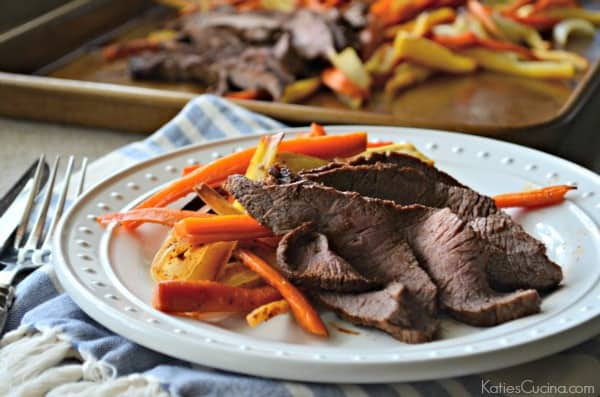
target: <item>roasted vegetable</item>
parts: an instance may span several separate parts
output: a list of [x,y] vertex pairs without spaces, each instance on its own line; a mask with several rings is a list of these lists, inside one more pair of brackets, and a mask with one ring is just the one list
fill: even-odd
[[474,71],[477,67],[477,63],[472,59],[456,54],[444,47],[430,40],[401,32],[395,37],[394,46],[397,58],[410,60],[430,68],[451,73],[469,73]]
[[481,48],[471,48],[460,51],[462,54],[476,61],[485,69],[504,73],[532,78],[549,79],[572,79],[575,73],[575,68],[571,63],[565,62],[535,61],[520,61],[514,54],[497,52]]
[[557,186],[551,186],[519,193],[508,193],[494,196],[494,200],[497,206],[502,208],[511,207],[538,207],[558,204],[564,201],[565,196],[568,192],[577,188],[576,186],[568,185],[559,185]]
[[321,86],[321,81],[320,77],[316,77],[312,78],[309,78],[296,81],[286,86],[284,90],[283,94],[281,98],[281,102],[289,103],[293,103],[298,102],[310,96],[316,92]]
[[[216,216],[209,218],[187,218],[175,224],[175,230],[178,236],[193,244],[205,244],[214,242],[233,241],[259,238],[272,236],[271,230],[261,225],[254,219],[247,215],[225,215],[223,216]],[[193,222],[196,221],[209,220],[209,222]]]
[[232,252],[235,247],[235,242],[217,242],[200,246],[196,246],[181,238],[173,230],[168,236],[155,256],[151,266],[151,273],[152,277],[156,282],[168,280],[214,280],[221,268],[228,262]]
[[230,262],[222,267],[216,278],[217,281],[227,285],[238,287],[251,288],[264,285],[264,282],[260,276],[245,266],[238,262]]
[[562,47],[566,46],[568,39],[571,35],[578,34],[593,37],[595,34],[595,28],[593,24],[587,20],[570,18],[562,21],[553,27],[553,37],[554,41],[558,46]]
[[162,281],[157,286],[155,290],[152,303],[155,308],[162,311],[174,313],[183,312],[236,312],[247,313],[267,303],[281,299],[281,295],[275,288],[268,286],[253,288],[239,288],[212,281]]
[[241,211],[228,201],[216,191],[206,184],[202,183],[195,187],[195,191],[202,201],[212,209],[216,214],[221,215],[238,215],[244,213]]
[[328,332],[317,312],[303,294],[294,286],[283,277],[278,271],[252,252],[242,249],[238,249],[235,253],[236,257],[240,259],[242,263],[261,276],[266,282],[279,291],[289,304],[295,319],[302,328],[308,332],[321,336],[328,336]]
[[276,157],[275,163],[284,166],[289,169],[293,172],[298,172],[305,169],[311,169],[320,167],[328,163],[328,161],[318,158],[295,153],[283,152],[279,152]]
[[97,217],[96,220],[100,224],[105,226],[114,221],[123,223],[128,222],[152,223],[161,224],[167,226],[172,226],[180,220],[191,217],[209,217],[213,215],[200,213],[195,211],[179,210],[164,208],[143,208],[141,209],[136,209],[123,212],[105,214]]
[[356,86],[368,93],[371,86],[371,78],[356,51],[352,47],[348,47],[337,54],[333,53],[329,55],[329,59],[333,66],[342,73]]
[[287,313],[291,310],[286,300],[279,300],[277,301],[271,302],[261,306],[253,310],[253,311],[246,315],[246,320],[247,324],[251,327],[255,327],[271,319],[276,316]]
[[393,76],[387,80],[384,90],[387,95],[393,95],[398,91],[419,83],[424,81],[430,77],[433,73],[432,69],[406,62],[405,62],[395,67]]
[[424,154],[417,149],[413,144],[409,143],[399,143],[397,144],[393,144],[371,148],[367,149],[362,155],[368,155],[374,153],[386,153],[395,152],[410,155],[417,158],[430,165],[434,165],[434,161],[429,158]]

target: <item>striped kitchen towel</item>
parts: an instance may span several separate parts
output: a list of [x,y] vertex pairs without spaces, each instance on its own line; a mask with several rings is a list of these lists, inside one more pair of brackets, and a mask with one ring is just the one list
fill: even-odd
[[[545,395],[599,395],[600,386],[600,337],[565,352],[524,365],[494,372],[438,381],[365,385],[303,383],[272,380],[242,375],[191,364],[151,351],[113,333],[91,319],[62,291],[51,266],[45,266],[27,277],[18,285],[16,301],[8,320],[6,333],[0,341],[0,396],[51,396],[115,396],[260,396],[319,397],[368,396],[433,397],[494,396],[511,395],[508,386],[515,385],[538,387],[538,391],[550,391]],[[186,145],[283,127],[281,123],[246,110],[217,97],[206,95],[194,99],[170,122],[146,140],[128,145],[94,162],[88,171],[88,182],[94,183],[126,166]]]

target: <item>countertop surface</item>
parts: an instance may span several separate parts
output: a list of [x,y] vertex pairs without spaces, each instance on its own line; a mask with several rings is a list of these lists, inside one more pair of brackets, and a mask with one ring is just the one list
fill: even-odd
[[69,126],[0,118],[0,197],[6,192],[30,164],[42,153],[46,155],[49,165],[53,161],[56,155],[61,155],[63,168],[66,162],[66,158],[71,154],[76,155],[79,159],[85,156],[92,161],[117,148],[134,141],[143,139],[147,136],[141,133],[121,132],[73,126]]

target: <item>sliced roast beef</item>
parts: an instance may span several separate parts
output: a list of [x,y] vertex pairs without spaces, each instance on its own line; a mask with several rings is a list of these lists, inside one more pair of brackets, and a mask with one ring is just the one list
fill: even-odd
[[342,192],[329,187],[303,181],[280,185],[269,185],[253,182],[241,176],[231,176],[228,181],[228,189],[252,216],[278,234],[284,234],[307,222],[311,222],[316,230],[326,236],[333,251],[343,258],[363,276],[383,283],[400,282],[406,289],[415,309],[428,314],[435,310],[435,289],[419,265],[423,266],[440,290],[439,300],[443,307],[457,318],[474,325],[494,325],[539,311],[540,300],[536,290],[520,291],[502,295],[489,288],[485,271],[487,260],[485,242],[478,237],[468,225],[449,209],[435,209],[419,205],[399,206],[390,201],[364,197],[354,192]]
[[[379,317],[377,328],[396,331],[391,334],[407,342],[420,342],[432,339],[437,328],[435,316],[437,311],[436,288],[426,273],[421,269],[406,242],[402,241],[398,233],[392,233],[391,226],[386,220],[384,211],[372,214],[367,206],[353,210],[355,199],[362,200],[357,194],[347,194],[314,185],[307,185],[304,181],[288,184],[268,186],[253,182],[241,176],[234,176],[229,179],[229,189],[248,211],[261,222],[271,227],[276,234],[280,235],[292,232],[300,226],[310,221],[312,229],[327,237],[328,247],[338,256],[351,265],[355,272],[379,285],[387,285],[394,282],[402,284],[406,291],[399,302],[388,302],[389,308],[401,305],[402,309],[390,311],[390,318]],[[349,318],[355,317],[353,298],[363,299],[355,293],[343,299],[326,299],[328,305]],[[298,257],[289,251],[290,245],[279,247],[279,258]],[[335,302],[349,302],[353,302],[348,308],[342,304],[338,306]],[[387,295],[390,299],[397,294],[376,295],[375,300]],[[318,297],[326,290],[320,289],[312,292]],[[400,322],[397,317],[403,313],[410,313]],[[284,269],[289,266],[286,262],[280,264]],[[330,274],[322,275],[333,280]],[[355,217],[348,218],[353,211]],[[366,322],[354,321],[361,324]],[[281,242],[285,244],[286,238]]]
[[420,343],[429,341],[437,331],[437,322],[432,321],[426,316],[422,316],[412,307],[410,293],[404,284],[397,282],[392,282],[383,289],[375,291],[355,294],[347,294],[331,292],[323,292],[319,294],[320,301],[335,312],[342,318],[355,324],[378,328],[407,343]]
[[346,292],[359,292],[371,290],[379,286],[376,282],[363,276],[346,261],[330,249],[327,238],[324,234],[316,232],[312,224],[307,223],[286,234],[278,245],[277,258],[279,268],[287,278],[293,280],[296,284],[306,288],[319,289],[327,291]]
[[335,50],[334,37],[326,21],[323,17],[316,13],[305,9],[302,9],[295,12],[290,19],[285,22],[284,27],[292,35],[292,44],[296,51],[306,59],[312,60],[320,57],[325,58],[330,52]]
[[496,289],[507,290],[519,288],[532,288],[544,290],[556,287],[562,279],[562,269],[548,258],[543,244],[525,232],[523,228],[495,206],[494,200],[459,184],[446,174],[416,159],[399,154],[374,156],[368,159],[358,159],[353,162],[361,165],[347,165],[335,164],[301,174],[306,178],[345,191],[354,191],[366,196],[391,200],[401,205],[418,204],[439,208],[448,207],[462,219],[468,222],[470,227],[484,240],[488,242],[487,249],[490,256],[487,271],[490,282]]
[[207,87],[207,90],[221,95],[227,91],[227,81],[225,71],[206,61],[205,57],[195,54],[179,52],[175,53],[163,52],[158,53],[146,53],[130,58],[129,63],[129,69],[135,79],[144,80],[170,81],[174,82],[187,81],[199,83]]
[[225,69],[232,84],[239,89],[248,90],[262,90],[267,91],[275,100],[280,98],[286,85],[294,81],[294,76],[286,70],[284,66],[272,53],[269,49],[263,48],[248,48],[237,57],[229,59],[219,64]]

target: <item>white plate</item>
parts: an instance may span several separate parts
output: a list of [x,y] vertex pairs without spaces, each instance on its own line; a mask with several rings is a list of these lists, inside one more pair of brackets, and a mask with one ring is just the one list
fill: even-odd
[[600,263],[600,176],[571,163],[543,153],[515,145],[483,138],[453,133],[393,127],[344,127],[327,127],[329,134],[366,129],[372,139],[410,141],[436,161],[438,167],[450,173],[466,184],[487,195],[558,183],[578,184],[579,188],[568,201],[558,206],[534,211],[517,211],[512,214],[527,230],[546,244],[550,258],[562,266],[565,275],[563,287],[544,298],[541,313],[489,328],[475,328],[446,318],[442,325],[442,337],[434,342],[417,345],[404,344],[379,331],[352,326],[338,319],[331,313],[324,313],[324,320],[358,332],[356,336],[338,331],[330,325],[331,337],[326,341],[303,333],[286,314],[254,329],[248,328],[240,318],[217,324],[204,323],[167,315],[153,309],[150,304],[153,284],[149,274],[149,264],[166,232],[161,226],[145,225],[131,234],[120,228],[102,229],[93,219],[100,214],[130,208],[154,190],[177,177],[182,167],[195,161],[204,162],[237,149],[257,144],[256,135],[190,147],[147,161],[110,177],[93,188],[70,209],[61,223],[55,241],[57,269],[60,280],[71,297],[92,317],[110,329],[144,346],[188,361],[247,374],[306,381],[367,383],[420,380],[462,375],[510,366],[551,354],[576,344],[600,332]]

